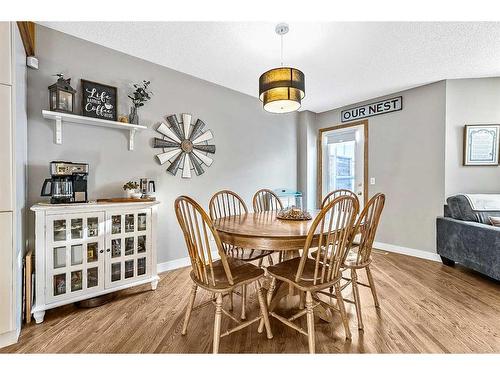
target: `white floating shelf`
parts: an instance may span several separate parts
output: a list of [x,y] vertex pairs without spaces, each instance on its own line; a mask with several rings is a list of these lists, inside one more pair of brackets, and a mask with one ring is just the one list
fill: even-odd
[[96,126],[120,129],[129,131],[129,150],[134,150],[134,139],[136,131],[147,129],[147,127],[142,125],[137,125],[88,117],[77,115],[58,112],[46,110],[42,110],[43,118],[48,119],[55,120],[55,144],[62,144],[62,122],[73,123]]

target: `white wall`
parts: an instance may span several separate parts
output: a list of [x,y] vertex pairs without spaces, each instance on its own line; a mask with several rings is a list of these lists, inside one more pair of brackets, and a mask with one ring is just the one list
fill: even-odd
[[[377,235],[376,241],[392,245],[431,252],[435,252],[435,218],[442,214],[444,198],[445,142],[445,100],[446,88],[445,81],[435,83],[387,96],[388,97],[403,95],[403,110],[369,118],[369,177],[376,178],[376,185],[369,185],[369,197],[378,192],[386,193],[386,203]],[[318,129],[340,124],[340,113],[345,107],[317,114],[315,127],[316,139]],[[308,169],[317,169],[316,157],[307,164]],[[368,102],[354,104],[348,107],[354,107]],[[369,102],[376,101],[383,98],[373,98]]]
[[448,80],[446,87],[446,167],[445,193],[447,197],[459,193],[500,193],[500,167],[494,166],[463,166],[463,137],[464,125],[483,124],[500,124],[500,78],[493,78]]
[[[157,199],[162,202],[159,211],[158,261],[163,262],[187,256],[185,245],[174,214],[173,203],[177,196],[185,194],[193,197],[206,207],[210,196],[219,189],[227,188],[238,192],[250,206],[253,193],[263,187],[275,188],[284,187],[295,189],[297,178],[297,114],[275,115],[263,111],[261,102],[257,99],[140,59],[37,25],[37,46],[40,70],[28,72],[28,111],[29,205],[41,200],[40,189],[44,178],[48,177],[49,161],[56,160],[82,161],[90,163],[89,193],[91,199],[124,195],[121,186],[130,179],[148,177],[156,180]],[[62,71],[78,91],[79,79],[83,78],[116,86],[119,91],[119,115],[128,112],[129,106],[126,94],[130,92],[129,83],[151,80],[152,100],[139,110],[140,121],[150,128],[137,134],[134,152],[127,149],[127,133],[111,129],[74,125],[63,126],[63,145],[54,144],[53,123],[42,118],[40,111],[48,106],[47,87],[56,80],[52,75]],[[151,148],[152,137],[160,135],[154,130],[165,115],[184,113],[192,113],[194,119],[201,118],[214,133],[217,150],[214,163],[202,176],[186,180],[166,174],[166,165],[160,166],[154,155],[162,151]],[[33,216],[31,215],[30,235],[33,236]],[[182,51],[165,51],[165,53],[182,53]]]

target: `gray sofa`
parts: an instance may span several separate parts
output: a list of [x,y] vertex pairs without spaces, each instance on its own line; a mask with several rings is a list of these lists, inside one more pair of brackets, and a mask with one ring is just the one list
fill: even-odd
[[500,217],[500,211],[474,211],[465,195],[456,195],[448,198],[445,207],[444,217],[437,217],[437,251],[445,265],[453,266],[456,262],[499,281],[500,279],[500,227],[490,226],[490,216]]

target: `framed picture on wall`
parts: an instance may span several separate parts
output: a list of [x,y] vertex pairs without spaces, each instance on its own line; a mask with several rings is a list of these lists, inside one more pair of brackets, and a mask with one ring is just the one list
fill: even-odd
[[115,87],[99,83],[81,79],[82,107],[82,115],[84,116],[109,120],[113,121],[117,121],[117,88]]
[[463,165],[468,166],[499,166],[500,125],[494,124],[486,124],[484,125],[465,125],[464,130],[464,156]]

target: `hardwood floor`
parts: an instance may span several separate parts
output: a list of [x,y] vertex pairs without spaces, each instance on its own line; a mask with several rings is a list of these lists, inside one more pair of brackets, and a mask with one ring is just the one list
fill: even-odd
[[[345,341],[340,317],[335,315],[334,327],[325,321],[316,325],[316,353],[500,353],[500,284],[479,274],[459,266],[447,267],[439,263],[396,254],[374,251],[372,268],[382,309],[375,309],[370,292],[366,287],[360,290],[365,328],[364,332],[357,329],[354,306],[347,303],[353,342]],[[187,336],[181,336],[184,309],[188,301],[190,287],[189,268],[184,268],[162,274],[157,290],[153,292],[144,286],[121,292],[112,303],[92,309],[80,309],[71,305],[47,311],[44,324],[38,325],[32,323],[23,329],[18,343],[0,350],[9,353],[204,353],[211,352],[214,308],[210,306],[193,312]],[[308,349],[306,337],[271,318],[274,339],[268,340],[264,334],[258,334],[255,324],[220,340],[220,353],[306,353]],[[253,292],[249,297],[249,313],[258,311],[256,297]],[[226,318],[222,326],[222,330],[234,323]],[[207,293],[200,293],[196,302],[209,297]],[[288,301],[283,300],[279,310],[283,313]],[[239,298],[235,297],[235,309],[239,310]],[[305,317],[299,319],[299,323],[305,327]],[[345,295],[350,297],[350,290],[345,290]],[[366,281],[364,274],[359,277]]]

